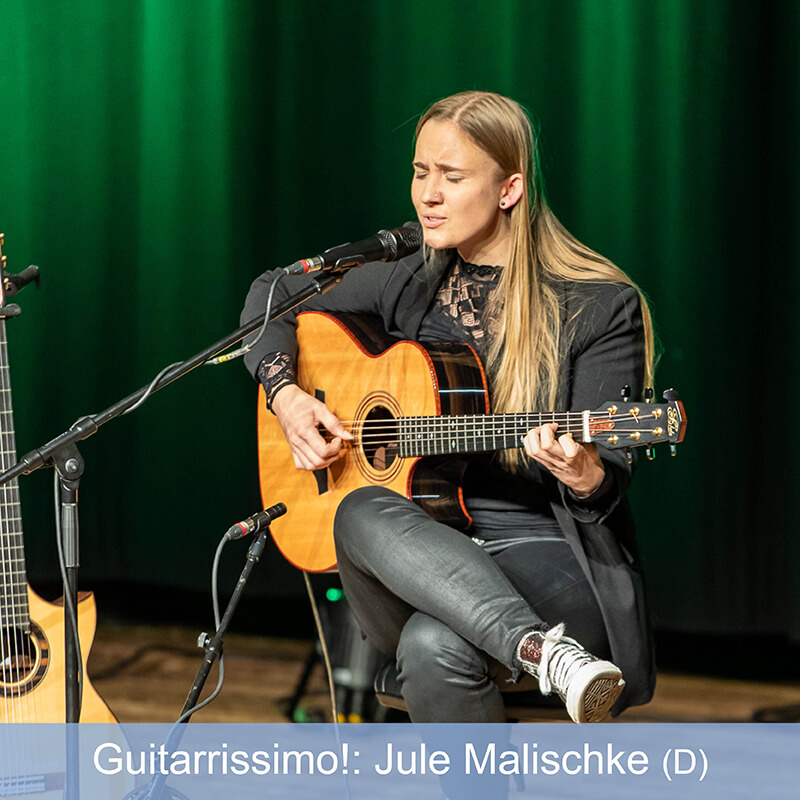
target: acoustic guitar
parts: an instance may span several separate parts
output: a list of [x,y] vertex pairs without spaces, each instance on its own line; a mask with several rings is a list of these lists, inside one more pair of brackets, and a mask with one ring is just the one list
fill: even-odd
[[[18,482],[14,480],[0,487],[0,723],[66,722],[64,643],[64,605],[45,602],[27,584]],[[5,272],[6,260],[2,253],[3,237],[0,233],[0,257],[3,271],[0,283],[0,433],[2,440],[0,471],[5,471],[16,463],[16,455],[6,334],[6,319],[19,313],[19,307],[6,304],[6,290],[11,285]],[[115,722],[115,718],[86,678],[86,661],[94,634],[96,619],[95,603],[91,593],[81,593],[77,609],[84,675],[81,722]]]
[[298,382],[301,388],[325,402],[355,437],[343,456],[326,469],[313,472],[296,469],[287,444],[273,414],[266,409],[263,388],[259,392],[258,423],[260,485],[265,504],[279,495],[288,507],[287,516],[271,530],[282,555],[304,571],[329,571],[337,565],[332,534],[334,516],[340,500],[357,487],[383,485],[418,503],[436,519],[462,530],[470,523],[459,485],[470,454],[519,447],[528,430],[548,422],[557,422],[561,433],[572,432],[576,441],[593,442],[610,449],[681,442],[686,432],[686,414],[674,391],[663,404],[611,401],[592,411],[490,414],[486,377],[475,351],[464,343],[423,344],[389,338],[379,320],[361,316],[304,312],[298,316]]

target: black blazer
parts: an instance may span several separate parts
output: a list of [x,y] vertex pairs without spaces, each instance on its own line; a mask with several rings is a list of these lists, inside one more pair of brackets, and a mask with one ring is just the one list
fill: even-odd
[[[566,486],[553,477],[546,481],[554,513],[596,595],[605,622],[613,660],[621,668],[627,685],[611,712],[617,714],[628,705],[645,703],[653,696],[655,673],[651,632],[638,558],[633,520],[624,494],[634,469],[622,452],[601,450],[601,458],[615,485],[595,504],[576,503]],[[635,398],[641,394],[644,368],[644,338],[638,291],[624,284],[563,282],[555,285],[561,300],[563,336],[559,410],[595,409],[608,400],[618,398],[621,387],[629,384]],[[402,339],[416,339],[422,319],[436,293],[447,266],[434,269],[425,265],[419,252],[395,263],[376,262],[348,272],[337,286],[305,303],[303,309],[340,313],[345,312],[379,314],[388,333]],[[296,356],[296,314],[292,312],[269,325],[265,336],[244,359],[254,377],[264,356],[278,351]],[[268,272],[254,280],[241,316],[242,325],[263,313],[274,272]],[[308,276],[284,278],[274,292],[276,304],[310,281]]]

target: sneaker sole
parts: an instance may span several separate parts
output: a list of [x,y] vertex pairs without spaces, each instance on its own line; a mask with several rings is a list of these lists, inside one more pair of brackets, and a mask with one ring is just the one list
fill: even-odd
[[[606,718],[625,685],[618,668],[608,662],[595,662],[583,668],[590,674],[582,676],[578,674],[577,678],[584,678],[577,681],[573,680],[572,685],[578,690],[568,694],[566,704],[569,715],[576,723],[594,723],[601,722]],[[583,689],[578,688],[582,683]]]

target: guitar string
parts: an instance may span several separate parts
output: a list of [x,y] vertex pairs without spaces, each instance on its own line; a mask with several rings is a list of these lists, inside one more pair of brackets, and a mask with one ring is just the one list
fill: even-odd
[[[433,426],[417,427],[383,426],[379,428],[374,428],[363,426],[351,426],[351,431],[359,431],[363,438],[372,438],[390,434],[402,434],[406,436],[413,436],[419,434],[445,434],[442,438],[458,437],[481,438],[490,438],[496,435],[507,435],[522,431],[526,433],[534,428],[529,425],[507,423],[502,426],[485,427],[481,428],[477,427]],[[653,432],[658,428],[630,427],[624,427],[618,424],[606,430],[595,431],[595,435],[605,432],[609,433],[638,431],[643,432]],[[556,430],[556,434],[566,433],[583,432],[583,424],[570,424]]]
[[[407,445],[413,448],[417,446],[423,449],[428,445],[434,445],[459,440],[465,445],[469,444],[464,440],[479,438],[494,439],[511,438],[509,433],[504,436],[499,435],[495,437],[482,437],[462,436],[426,438],[405,440],[394,438],[358,439],[361,443],[373,447],[399,445]],[[637,439],[629,442],[617,443],[608,443],[618,449],[626,447],[634,448],[640,446],[652,445],[664,443],[668,440],[659,441],[641,440]],[[516,446],[522,447],[521,436],[520,440],[506,447],[494,446],[481,447],[473,452],[489,452],[493,450],[506,449]],[[588,443],[606,445],[606,440],[595,436]],[[619,430],[615,433],[624,434],[642,433],[642,431],[632,429],[627,431]],[[416,453],[413,455],[436,455],[433,453]],[[459,450],[456,452],[472,452],[468,450]],[[447,455],[446,451],[439,454]],[[581,439],[575,440],[584,443]],[[515,439],[520,434],[515,434]]]
[[[363,421],[360,425],[360,441],[372,444],[389,444],[397,441],[397,437],[401,435],[408,437],[417,434],[416,438],[403,438],[404,443],[449,441],[456,439],[494,439],[520,435],[521,432],[530,430],[530,422],[509,419],[499,423],[495,422],[490,425],[483,425],[480,416],[470,415],[462,417],[452,416],[446,421],[436,417],[407,417],[402,420],[406,422],[410,420],[412,424],[406,424],[403,431],[397,420]],[[619,418],[614,427],[608,431],[608,436],[633,433],[652,433],[651,430],[640,427],[622,427],[623,424],[629,424],[629,418]],[[577,420],[573,417],[561,430],[562,433],[582,434],[584,429],[584,419]],[[593,440],[604,441],[603,430],[593,434]],[[426,426],[421,430],[409,430],[415,422]],[[654,415],[640,415],[638,421],[650,419]],[[606,415],[589,421],[609,421]],[[354,423],[345,420],[344,425],[354,429]],[[468,422],[475,426],[467,430],[466,426]]]
[[[30,619],[28,603],[27,580],[19,581],[25,571],[18,481],[15,479],[3,485],[2,506],[6,518],[0,521],[0,535],[2,539],[3,583],[3,603],[6,620],[0,619],[0,638],[3,642],[1,673],[7,679],[2,698],[4,708],[10,705],[13,722],[20,723],[26,721],[24,707],[31,707],[31,693],[24,694],[14,688],[19,668],[28,664],[21,659],[28,643],[26,637],[33,634],[24,630]],[[0,370],[2,370],[0,410],[0,427],[2,446],[0,464],[4,473],[16,460],[16,453],[5,318],[0,318]],[[22,780],[23,794],[27,783],[27,737],[23,737],[20,745],[15,724],[13,760],[16,764],[15,774],[8,777],[12,786]],[[33,692],[34,721],[38,720],[39,693]],[[0,306],[5,304],[5,287],[0,283]],[[8,619],[9,583],[11,587],[11,613]],[[23,594],[18,598],[14,588],[15,579]],[[6,705],[6,691],[11,691],[11,701]],[[0,267],[5,267],[5,260],[0,252]],[[23,624],[18,637],[17,626],[21,620]],[[15,510],[11,516],[7,514],[9,508]],[[5,280],[0,271],[0,282]],[[3,238],[0,234],[0,246]]]
[[[3,724],[3,737],[2,746],[4,754],[11,752],[8,723],[13,720],[13,702],[11,707],[12,720],[9,720],[9,705],[5,700],[5,679],[7,666],[6,639],[7,594],[6,557],[7,544],[5,533],[6,521],[7,495],[6,486],[4,484],[2,496],[2,510],[0,514],[0,553],[2,559],[2,605],[0,612],[0,672],[3,682]],[[4,392],[0,402],[0,412],[5,418],[5,395]],[[0,337],[4,338],[4,320],[0,320]],[[5,467],[5,455],[1,455],[0,464]],[[4,791],[11,785],[5,787],[5,775],[2,784]],[[0,341],[0,351],[4,350]],[[0,362],[0,369],[4,368],[2,362]]]
[[[9,509],[8,484],[4,484],[2,499],[2,525],[0,531],[2,539],[2,630],[0,634],[3,682],[4,682],[4,696],[6,689],[6,676],[10,674],[12,657],[11,652],[11,626],[6,624],[9,620],[9,614],[13,615],[13,599],[10,594],[9,587],[11,582],[9,573],[11,553],[10,535],[6,528],[10,528]],[[5,384],[0,389],[2,393],[2,403],[0,410],[3,416],[2,439],[2,453],[0,453],[0,461],[4,472],[7,466],[6,443],[7,396]],[[3,370],[3,385],[7,374],[5,360],[5,320],[0,320],[0,370]],[[3,703],[6,717],[10,706],[13,722],[15,714],[15,706],[13,701],[9,704]]]
[[[29,617],[27,590],[27,580],[19,580],[25,576],[21,519],[21,507],[18,480],[15,479],[3,485],[2,505],[6,518],[3,525],[3,594],[5,598],[11,597],[10,621],[8,617],[8,606],[4,609],[11,624],[4,627],[2,639],[8,639],[7,652],[1,653],[12,697],[10,703],[14,723],[41,720],[40,711],[41,698],[38,692],[21,692],[21,685],[28,672],[19,672],[28,668],[27,653],[33,631],[25,630]],[[2,451],[0,463],[4,472],[16,461],[15,439],[5,319],[0,319],[0,368],[2,372],[2,401],[0,405],[2,432]],[[21,744],[15,735],[13,749],[17,766],[14,777],[26,784],[29,760],[27,737],[23,736]],[[14,683],[21,684],[16,690]]]
[[[489,427],[493,430],[509,427],[515,429],[523,425],[536,426],[536,422],[543,425],[553,422],[564,423],[568,426],[583,427],[585,420],[583,412],[566,412],[554,415],[533,413],[537,420],[525,419],[526,412],[521,412],[517,415],[512,413],[495,415],[474,414],[438,416],[434,415],[414,416],[375,420],[339,420],[344,426],[352,428],[357,425],[374,430],[395,428],[399,424],[404,424],[408,427],[414,424],[424,425],[430,428],[445,429],[468,423],[478,426]],[[632,419],[640,421],[649,419],[660,420],[653,414],[641,414],[636,417],[629,414],[612,417],[602,412],[589,412],[589,422],[613,422],[617,425]]]
[[[7,552],[9,547],[5,530],[8,522],[6,510],[8,506],[8,483],[2,486],[2,510],[0,514],[0,555],[2,559],[2,606],[0,614],[0,675],[3,679],[3,695],[4,723],[9,721],[9,706],[11,710],[11,722],[16,721],[16,708],[14,702],[6,703],[6,675],[10,676],[12,667],[11,657],[10,627],[6,627],[8,612],[8,589],[9,577],[7,573]],[[2,398],[0,398],[0,412],[4,418],[0,421],[0,428],[3,451],[0,455],[0,464],[5,470],[7,463],[5,441],[5,422],[8,415],[6,405],[6,392],[2,391]],[[5,320],[0,317],[0,367],[3,371],[3,384],[7,383]],[[4,724],[3,753],[9,753],[12,764],[18,762],[18,748],[12,745],[11,738],[12,734],[7,732],[9,727]],[[0,252],[0,268],[5,267],[5,261]],[[0,285],[0,299],[4,304],[5,296]],[[15,734],[12,741],[16,746],[17,740]],[[7,653],[6,638],[9,638]],[[0,282],[4,279],[0,272]],[[0,246],[3,238],[0,234]],[[5,385],[0,388],[5,389]]]
[[[490,438],[495,434],[502,435],[522,431],[526,432],[532,430],[534,426],[508,423],[501,426],[485,427],[445,426],[405,427],[388,425],[375,428],[364,426],[352,426],[351,431],[358,430],[364,438],[371,438],[384,435],[388,433],[409,435],[434,433],[439,434],[448,434],[442,438],[449,438],[450,434],[457,437],[484,438]],[[646,432],[652,432],[658,428],[645,428],[641,426],[625,427],[618,424],[611,428],[606,429],[608,433],[637,431]],[[583,424],[570,424],[558,429],[555,433],[583,431]],[[598,434],[605,431],[601,430],[594,433]]]
[[[3,484],[2,506],[4,518],[2,527],[3,547],[2,561],[3,565],[3,601],[5,618],[3,622],[2,631],[3,650],[2,654],[3,676],[8,678],[4,691],[10,686],[11,700],[5,707],[11,711],[11,722],[21,722],[21,705],[13,695],[14,672],[18,657],[15,630],[17,612],[13,578],[13,557],[14,553],[13,532],[13,523],[9,511],[12,507],[13,493],[11,484]],[[0,367],[2,371],[2,411],[3,419],[2,442],[2,463],[3,471],[9,467],[8,458],[12,443],[13,433],[7,429],[10,412],[7,354],[5,331],[5,320],[2,320],[0,335]]]
[[[537,427],[536,422],[543,424],[551,422],[558,422],[562,431],[583,430],[586,421],[583,415],[544,420],[513,419],[511,414],[507,419],[498,419],[499,415],[466,414],[443,417],[430,416],[416,417],[403,417],[386,420],[341,420],[343,426],[352,430],[357,426],[362,430],[369,429],[371,436],[376,431],[396,431],[399,426],[404,426],[404,433],[411,433],[414,426],[422,426],[425,433],[458,430],[459,426],[472,425],[477,433],[478,428],[488,431],[485,435],[490,436],[493,432],[514,431],[524,427],[528,430]],[[605,414],[589,417],[589,423],[606,422],[614,422],[614,430],[620,430],[620,425],[634,419],[638,422],[651,419],[658,421],[660,418],[652,414],[640,414],[637,418],[630,415],[611,417]]]
[[[461,445],[457,452],[485,452],[522,446],[522,438],[521,431],[485,436],[477,436],[457,433],[450,436],[441,436],[406,439],[400,439],[396,436],[358,437],[358,443],[364,446],[374,447],[398,445],[414,450],[424,449],[429,446],[457,441]],[[593,443],[620,448],[625,447],[634,447],[664,443],[669,440],[643,440],[635,439],[629,442],[608,442],[608,437],[594,435],[588,443]],[[612,435],[628,435],[648,433],[639,429],[624,429],[616,428]],[[500,439],[507,442],[513,437],[513,444],[499,445],[494,440]],[[474,451],[469,449],[470,440],[474,440],[476,447]],[[435,455],[432,453],[422,453],[416,452],[408,455]],[[478,446],[479,439],[487,442],[486,446]],[[568,433],[581,434],[580,430],[568,431]],[[576,437],[576,441],[583,443],[583,438]]]
[[[12,723],[22,722],[22,711],[21,696],[14,697],[15,667],[18,663],[17,638],[15,634],[15,625],[17,618],[16,595],[13,590],[12,533],[12,519],[8,513],[13,497],[13,485],[3,484],[2,502],[3,516],[0,532],[2,539],[2,590],[4,619],[0,621],[0,639],[2,643],[2,672],[5,684],[3,688],[5,716],[8,722],[8,709],[10,708]],[[0,461],[4,471],[9,467],[9,456],[13,443],[13,426],[7,431],[8,422],[11,418],[10,390],[6,340],[5,319],[0,319],[0,367],[2,371],[0,412],[3,412]],[[20,744],[15,733],[12,740],[4,743],[6,752],[11,756],[9,760],[15,764],[14,774],[9,776],[9,781],[12,786],[16,776],[23,776],[19,764],[24,758]],[[5,702],[6,691],[12,692],[10,702]]]

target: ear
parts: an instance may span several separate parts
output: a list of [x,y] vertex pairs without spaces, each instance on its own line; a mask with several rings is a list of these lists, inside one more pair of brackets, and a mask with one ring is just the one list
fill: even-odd
[[524,179],[521,173],[514,173],[505,179],[502,184],[500,198],[500,208],[504,211],[509,211],[518,203],[522,196],[523,192]]

